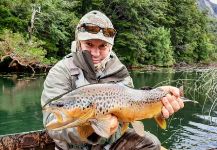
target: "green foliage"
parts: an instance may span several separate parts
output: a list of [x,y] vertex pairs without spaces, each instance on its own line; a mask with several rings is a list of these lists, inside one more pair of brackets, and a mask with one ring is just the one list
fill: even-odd
[[0,5],[0,30],[4,30],[2,29],[5,28],[5,27],[10,29],[14,31],[24,31],[25,26],[26,22],[25,20],[21,19],[14,15],[12,15],[13,13],[13,11],[4,7],[5,6]]
[[52,3],[48,0],[42,2],[41,9],[41,14],[40,12],[37,16],[37,20],[35,22],[35,28],[36,28],[35,32],[36,36],[45,41],[46,41],[45,47],[44,47],[48,52],[47,57],[52,57],[56,55],[63,56],[68,53],[69,54],[71,41],[74,39],[74,31],[77,24],[79,20],[78,19],[75,13],[71,11],[76,3],[71,3],[66,1],[65,0],[63,4],[61,0],[57,0],[53,3]]
[[171,47],[170,35],[170,31],[163,28],[164,27],[158,27],[160,28],[153,29],[150,33],[147,38],[147,50],[149,55],[145,58],[147,64],[155,64],[159,66],[172,66],[174,63],[172,45]]
[[197,51],[198,55],[198,60],[208,62],[206,61],[210,61],[210,59],[213,59],[213,54],[215,54],[215,45],[210,42],[210,39],[208,35],[207,34],[203,34],[199,39],[197,49],[198,53]]
[[[66,54],[70,52],[70,47],[71,43],[74,39],[74,30],[80,18],[85,14],[91,10],[99,10],[105,13],[112,21],[118,32],[115,41],[114,50],[123,62],[127,65],[152,64],[160,66],[170,66],[177,62],[197,63],[198,62],[208,62],[217,60],[217,20],[208,18],[206,13],[199,10],[197,5],[196,0],[158,0],[154,1],[150,0],[75,0],[36,0],[32,1],[26,0],[13,0],[15,1],[4,0],[0,1],[0,34],[6,28],[15,32],[20,32],[23,36],[14,43],[29,43],[25,40],[28,34],[28,27],[30,23],[33,8],[40,8],[41,12],[36,13],[35,18],[33,33],[38,42],[42,40],[42,43],[29,49],[28,53],[34,54],[42,57],[41,60],[47,63],[51,63],[62,57]],[[17,50],[21,48],[28,49],[24,47],[11,43],[13,46],[17,46]],[[46,50],[46,53],[41,52]]]
[[44,59],[46,63],[49,60],[45,59],[46,51],[42,47],[44,43],[44,42],[34,37],[31,43],[25,40],[25,39],[22,34],[18,33],[14,33],[9,30],[3,30],[3,32],[1,36],[0,37],[1,40],[0,45],[0,51],[2,52],[2,56],[8,54],[13,54],[13,56],[24,62],[35,63],[43,63],[44,61]]
[[208,19],[205,14],[198,9],[195,0],[187,0],[189,1],[177,0],[175,1],[171,0],[170,5],[173,11],[172,12],[174,16],[173,21],[174,19],[174,23],[171,27],[172,42],[175,49],[175,54],[177,62],[178,61],[184,61],[188,63],[193,63],[205,60],[208,60],[212,50],[212,46],[210,45],[213,45],[207,36],[207,29],[209,20]]

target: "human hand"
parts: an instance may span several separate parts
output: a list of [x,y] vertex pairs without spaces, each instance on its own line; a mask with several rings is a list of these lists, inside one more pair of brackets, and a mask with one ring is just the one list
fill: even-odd
[[184,105],[183,101],[180,97],[180,90],[178,88],[171,86],[160,86],[162,87],[158,87],[160,88],[167,92],[171,93],[172,94],[168,94],[163,98],[162,99],[163,106],[162,109],[162,114],[164,118],[170,118],[168,117],[175,113],[176,112],[180,109],[184,107]]
[[114,116],[109,114],[110,115],[107,115],[108,118],[107,119],[111,120],[109,122],[111,123],[107,125],[110,127],[110,135],[114,134],[118,128],[118,124],[119,124],[117,117]]

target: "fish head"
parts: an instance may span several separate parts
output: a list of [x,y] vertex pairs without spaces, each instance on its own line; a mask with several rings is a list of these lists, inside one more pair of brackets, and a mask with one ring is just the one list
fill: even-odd
[[56,116],[62,116],[62,114],[68,118],[76,118],[83,114],[84,114],[89,111],[91,110],[89,109],[94,109],[96,107],[93,103],[92,101],[85,99],[65,99],[61,100],[58,100],[50,102],[47,106],[43,108],[43,111],[52,113]]

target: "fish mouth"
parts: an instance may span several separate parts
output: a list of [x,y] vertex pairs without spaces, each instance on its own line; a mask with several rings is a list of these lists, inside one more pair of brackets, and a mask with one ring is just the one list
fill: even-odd
[[56,121],[58,120],[52,121],[47,124],[46,125],[45,127],[49,130],[62,130],[60,129],[74,121],[76,119],[70,118],[72,119],[66,119],[68,120],[61,122]]

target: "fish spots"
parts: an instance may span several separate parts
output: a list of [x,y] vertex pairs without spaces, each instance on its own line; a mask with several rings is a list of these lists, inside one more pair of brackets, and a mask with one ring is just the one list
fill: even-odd
[[57,105],[55,106],[59,107],[63,107],[64,105],[64,104],[59,102],[55,104]]

